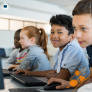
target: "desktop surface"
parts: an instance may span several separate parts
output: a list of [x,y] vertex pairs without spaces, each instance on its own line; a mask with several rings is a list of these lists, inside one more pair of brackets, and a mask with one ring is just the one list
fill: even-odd
[[[77,92],[77,90],[73,91],[74,89],[61,90],[57,90],[47,91],[42,88],[45,86],[40,86],[30,87],[26,87],[23,85],[12,79],[11,76],[4,76],[4,81],[5,89],[4,90],[0,90],[0,92],[10,92],[9,89],[20,88],[33,88],[37,89],[41,92]],[[45,77],[34,77],[42,81],[47,82],[47,78]]]

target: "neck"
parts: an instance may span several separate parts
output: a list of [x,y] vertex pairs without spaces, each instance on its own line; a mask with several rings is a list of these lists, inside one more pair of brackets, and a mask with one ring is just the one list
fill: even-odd
[[62,51],[65,46],[61,46],[63,47],[59,47],[60,51]]

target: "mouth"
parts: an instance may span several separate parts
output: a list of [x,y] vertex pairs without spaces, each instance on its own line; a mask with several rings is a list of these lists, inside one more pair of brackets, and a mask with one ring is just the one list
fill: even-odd
[[79,44],[82,44],[84,42],[82,41],[78,41]]
[[59,40],[52,40],[53,43],[55,43],[59,42]]

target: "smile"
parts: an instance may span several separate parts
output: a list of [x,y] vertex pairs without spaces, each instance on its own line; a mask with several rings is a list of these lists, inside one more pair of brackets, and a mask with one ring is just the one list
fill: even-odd
[[60,42],[57,40],[52,40],[53,44],[54,43]]

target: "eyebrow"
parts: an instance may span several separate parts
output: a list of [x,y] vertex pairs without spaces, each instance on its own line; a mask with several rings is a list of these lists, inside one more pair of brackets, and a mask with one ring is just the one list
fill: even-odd
[[[87,26],[85,25],[78,25],[81,26]],[[72,26],[74,26],[73,24]]]
[[[57,31],[64,31],[61,29],[57,29]],[[55,31],[53,29],[50,30]]]

